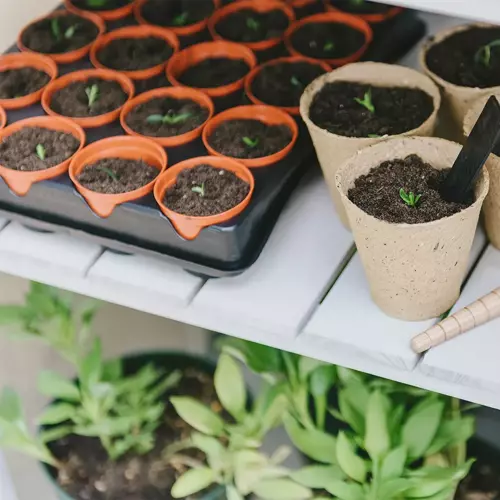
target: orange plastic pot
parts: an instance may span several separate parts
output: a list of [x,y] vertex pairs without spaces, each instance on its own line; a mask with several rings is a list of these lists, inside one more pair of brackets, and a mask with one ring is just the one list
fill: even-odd
[[7,115],[3,107],[0,106],[0,129],[6,128],[5,127],[7,123]]
[[231,120],[258,120],[270,126],[283,125],[288,127],[292,133],[292,139],[286,147],[274,154],[258,158],[246,159],[236,158],[239,162],[250,168],[258,168],[268,166],[274,164],[283,159],[288,155],[296,143],[298,136],[298,126],[295,120],[287,113],[273,106],[266,106],[250,105],[248,106],[241,106],[229,109],[217,115],[208,122],[203,131],[202,137],[205,146],[209,153],[216,156],[224,156],[212,147],[209,142],[210,137],[218,126],[220,126],[223,122]]
[[[94,41],[78,49],[67,52],[55,54],[42,54],[59,64],[68,64],[79,60],[85,57],[89,53]],[[24,52],[37,53],[26,46],[23,42],[23,38],[26,31],[29,27],[45,19],[51,19],[57,17],[62,17],[70,15],[70,12],[62,10],[57,10],[47,16],[44,16],[36,19],[24,27],[18,36],[17,44],[20,50]],[[97,41],[106,31],[106,26],[104,22],[100,17],[89,13],[83,12],[78,14],[79,16],[92,22],[98,29],[98,35],[96,38]]]
[[365,37],[365,41],[362,47],[352,54],[346,57],[325,59],[317,59],[328,63],[334,66],[340,66],[358,61],[366,51],[373,39],[373,31],[368,23],[358,17],[340,12],[328,12],[313,15],[305,18],[292,25],[287,31],[285,35],[285,44],[290,54],[304,56],[293,46],[292,37],[295,32],[307,24],[328,23],[343,24],[353,29],[360,31]]
[[109,217],[117,206],[124,203],[139,199],[152,192],[158,177],[143,187],[129,192],[117,194],[108,194],[95,192],[85,187],[78,181],[78,177],[85,166],[107,158],[120,158],[132,160],[141,160],[158,169],[160,174],[167,168],[167,155],[164,149],[153,141],[139,137],[116,136],[104,139],[91,144],[74,156],[69,168],[69,175],[77,190],[85,200],[94,213],[103,218]]
[[76,7],[71,0],[64,0],[64,4],[67,9],[71,12],[78,14],[87,13],[91,13],[99,17],[105,21],[114,21],[125,18],[133,12],[134,5],[135,1],[131,1],[129,4],[115,9],[99,11],[91,10],[87,10]]
[[[142,25],[140,26],[132,26],[121,28],[100,37],[93,45],[90,51],[90,58],[94,67],[102,69],[109,69],[100,62],[98,58],[98,53],[112,41],[127,38],[134,38],[138,39],[150,37],[154,37],[162,39],[168,43],[172,48],[174,52],[173,57],[179,48],[179,41],[177,37],[171,30],[150,25]],[[167,61],[152,67],[140,70],[130,71],[121,71],[119,72],[135,80],[145,80],[157,76],[163,72]]]
[[[390,7],[387,11],[383,13],[364,14],[360,14],[348,13],[360,18],[371,24],[376,24],[384,22],[390,20],[403,11],[403,8],[399,7]],[[346,12],[341,9],[331,4],[331,0],[323,0],[325,8],[328,12]]]
[[50,77],[50,81],[42,88],[28,95],[16,98],[8,99],[0,99],[0,106],[8,110],[25,108],[39,101],[45,88],[58,76],[58,68],[54,61],[48,57],[40,54],[26,52],[24,53],[13,53],[0,56],[0,72],[16,69],[30,67],[45,73]]
[[[159,177],[154,189],[154,196],[163,214],[169,219],[180,236],[187,240],[194,240],[204,228],[217,224],[221,224],[230,220],[240,214],[248,205],[253,194],[255,183],[254,178],[249,169],[239,162],[235,160],[223,157],[208,156],[204,157],[192,158],[181,162],[170,168]],[[230,171],[249,184],[250,188],[249,192],[245,199],[237,205],[229,210],[212,216],[198,217],[183,215],[173,211],[164,204],[164,200],[167,190],[175,184],[178,175],[184,170],[194,168],[201,164],[207,164],[213,167]]]
[[[191,142],[201,136],[202,131],[207,122],[211,119],[214,113],[214,104],[210,97],[198,90],[187,87],[171,87],[167,88],[158,88],[141,94],[135,98],[127,102],[123,107],[120,118],[121,125],[128,135],[134,136],[145,137],[154,141],[163,147],[177,147]],[[193,101],[202,107],[208,109],[209,113],[207,119],[202,125],[186,133],[177,136],[167,137],[161,137],[145,136],[133,130],[126,122],[127,117],[134,108],[153,99],[160,98],[167,98],[167,97],[175,99],[188,99]]]
[[[66,172],[70,164],[71,158],[53,167],[37,171],[17,171],[0,165],[0,176],[14,193],[19,196],[25,196],[29,191],[31,187],[34,183],[49,179],[54,178]],[[79,125],[68,119],[59,117],[38,116],[22,120],[14,123],[0,131],[0,142],[2,142],[5,138],[26,127],[38,127],[72,134],[78,140],[80,144],[76,154],[83,148],[86,140],[86,136],[84,131]]]
[[326,62],[301,56],[292,56],[275,59],[263,64],[255,68],[250,72],[245,80],[245,92],[247,96],[253,104],[271,106],[275,107],[295,116],[300,115],[300,106],[292,107],[286,107],[274,106],[273,104],[262,101],[255,96],[252,89],[253,82],[259,73],[265,68],[285,63],[293,64],[294,63],[306,63],[319,66],[326,72],[330,72],[332,69]]
[[[105,80],[117,82],[128,96],[128,101],[134,97],[135,89],[132,80],[125,75],[115,71],[102,69],[88,69],[66,74],[51,83],[45,90],[42,96],[42,105],[44,110],[48,115],[57,116],[64,116],[57,113],[51,108],[51,102],[55,93],[66,87],[73,82],[85,82],[92,78],[99,78]],[[67,117],[84,128],[94,128],[103,126],[112,122],[118,119],[123,106],[121,106],[117,109],[101,115],[89,117]]]
[[[279,0],[241,0],[241,1],[231,4],[215,12],[208,21],[208,26],[210,33],[215,40],[225,40],[217,31],[217,24],[224,19],[242,10],[250,10],[259,13],[266,13],[272,11],[278,10],[282,12],[288,17],[290,27],[295,20],[295,14],[292,8],[288,6]],[[270,39],[249,43],[237,42],[257,52],[268,50],[278,45],[283,41],[284,33],[281,36]]]
[[[236,43],[224,41],[214,41],[201,43],[190,47],[183,50],[174,55],[169,61],[167,65],[167,77],[171,84],[175,86],[185,86],[179,81],[179,77],[189,68],[198,64],[207,59],[214,58],[219,58],[242,59],[252,70],[257,64],[257,60],[255,55],[252,50],[242,45]],[[227,85],[211,88],[198,88],[211,97],[221,97],[226,96],[243,88],[245,77],[240,79]]]

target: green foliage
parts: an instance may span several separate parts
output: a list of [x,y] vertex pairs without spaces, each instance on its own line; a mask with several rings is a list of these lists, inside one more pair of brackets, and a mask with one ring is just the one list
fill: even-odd
[[119,180],[119,176],[114,171],[107,167],[101,166],[97,166],[96,169],[104,173],[109,177],[115,182],[118,182]]
[[189,17],[189,11],[185,11],[180,14],[174,17],[173,20],[173,25],[176,26],[183,26],[187,24]]
[[333,41],[329,41],[324,44],[323,49],[326,52],[332,52],[335,48],[336,46],[334,42]]
[[88,103],[88,107],[91,108],[95,102],[97,102],[100,96],[100,90],[98,84],[94,84],[90,86],[85,88],[85,92],[87,97]]
[[500,46],[500,39],[497,39],[479,48],[475,54],[474,58],[476,63],[481,64],[488,68],[491,66],[492,49]]
[[164,124],[175,125],[181,123],[183,123],[193,115],[189,112],[177,114],[170,110],[166,115],[155,114],[151,115],[146,118],[147,123],[154,124]]
[[420,195],[422,194],[416,195],[412,192],[406,193],[406,191],[402,188],[401,187],[399,194],[401,198],[408,206],[412,207],[416,207],[422,195]]
[[242,138],[243,143],[250,148],[252,148],[256,147],[259,143],[259,138],[252,139],[252,138],[246,136]]
[[205,195],[205,183],[203,182],[198,186],[194,186],[191,188],[192,192],[199,194],[199,196],[204,197]]
[[87,5],[92,8],[100,8],[105,6],[108,2],[108,0],[86,0]]
[[354,98],[355,101],[359,104],[366,108],[370,113],[374,114],[375,112],[375,107],[372,100],[372,92],[370,88],[364,95],[363,99],[358,98]]
[[59,19],[58,17],[53,17],[51,20],[51,31],[53,36],[56,40],[60,40],[62,35],[60,26]]
[[39,158],[40,160],[44,161],[46,158],[46,151],[45,147],[41,144],[38,144],[36,147],[36,154]]
[[253,30],[256,31],[260,29],[260,24],[256,19],[249,17],[248,17],[246,21],[246,25],[248,28]]
[[303,85],[299,79],[297,78],[298,77],[292,76],[290,80],[292,84],[293,85],[302,89]]

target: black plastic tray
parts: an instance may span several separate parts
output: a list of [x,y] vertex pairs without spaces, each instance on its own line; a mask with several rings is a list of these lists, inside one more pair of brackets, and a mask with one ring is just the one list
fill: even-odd
[[[110,249],[122,252],[147,254],[173,261],[189,271],[208,277],[222,277],[241,273],[255,262],[266,242],[285,203],[305,172],[316,167],[317,163],[307,131],[301,125],[299,139],[292,153],[283,161],[273,166],[253,170],[255,178],[255,191],[252,201],[242,214],[225,224],[205,228],[195,240],[187,241],[179,236],[168,219],[161,214],[152,194],[139,201],[118,206],[110,217],[105,219],[96,216],[76,191],[67,175],[34,184],[26,196],[20,197],[13,194],[4,182],[0,179],[0,212],[9,218],[18,220],[30,227],[43,230],[74,233],[85,236]],[[408,11],[375,30],[375,39],[364,60],[393,62],[399,59],[425,35],[425,25],[413,12]],[[186,148],[167,149],[170,166],[183,159],[206,154],[203,144],[199,141]],[[104,127],[87,130],[87,143],[107,136],[124,134],[119,123]],[[40,104],[26,109],[8,112],[8,122],[12,123],[23,118],[44,114]],[[76,64],[60,67],[61,74],[91,66],[89,61],[85,60]],[[161,77],[153,82],[146,82],[139,86],[138,91],[167,84]],[[14,46],[9,52],[18,51]],[[131,23],[127,20],[120,25]]]

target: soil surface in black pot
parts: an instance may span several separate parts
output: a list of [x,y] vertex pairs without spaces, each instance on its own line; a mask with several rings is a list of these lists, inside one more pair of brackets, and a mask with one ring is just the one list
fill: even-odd
[[306,24],[293,33],[291,39],[294,48],[303,55],[317,59],[334,59],[347,57],[357,52],[365,44],[365,36],[362,32],[343,24],[331,22],[320,22]]
[[[432,97],[420,89],[403,87],[378,87],[350,82],[332,82],[326,84],[314,97],[309,112],[310,119],[318,126],[335,134],[350,137],[368,137],[400,134],[417,128],[427,120],[434,110],[434,105]],[[371,104],[374,109],[369,109]]]
[[[379,219],[392,223],[402,223],[413,224],[424,223],[448,217],[465,209],[473,203],[473,197],[464,204],[449,202],[442,199],[439,193],[439,187],[448,175],[449,169],[438,170],[426,163],[417,155],[410,155],[404,159],[397,159],[384,162],[356,180],[353,187],[348,192],[348,198],[363,211]],[[401,188],[407,196],[411,193],[417,198],[414,207],[407,204],[402,197]]]
[[268,104],[283,107],[298,107],[300,103],[300,99],[305,89],[312,81],[325,72],[325,70],[319,66],[305,62],[300,62],[292,63],[284,62],[273,65],[264,67],[257,75],[252,83],[252,92],[259,100]]
[[0,72],[0,99],[11,99],[26,96],[39,90],[47,84],[50,80],[50,76],[44,72],[27,66],[26,68],[12,69]]
[[271,155],[280,151],[286,147],[292,139],[292,132],[286,125],[268,125],[258,120],[237,119],[223,122],[215,129],[208,139],[211,146],[217,151],[225,156],[248,159],[259,158]]
[[426,55],[426,62],[429,69],[446,81],[460,86],[486,88],[500,85],[500,27],[490,28],[472,28],[456,33],[430,48]]
[[112,69],[124,71],[131,71],[147,69],[156,66],[165,62],[170,58],[173,53],[173,49],[165,40],[155,37],[146,37],[144,38],[122,38],[111,41],[97,53],[97,59],[105,66]]
[[190,67],[177,78],[183,84],[191,87],[200,88],[213,88],[233,83],[241,79],[249,72],[250,68],[242,59],[217,58],[210,58]]
[[148,23],[166,27],[182,27],[192,25],[209,17],[214,12],[214,4],[213,0],[150,0],[142,7],[142,16]]
[[366,14],[384,14],[394,7],[383,4],[366,0],[330,0],[331,5],[335,7],[344,12],[361,15]]
[[225,39],[237,42],[242,42],[246,43],[257,42],[281,37],[289,25],[289,20],[285,13],[278,9],[262,13],[249,9],[242,9],[223,18],[216,25],[216,31]]
[[76,7],[83,10],[99,12],[98,11],[114,10],[130,4],[134,0],[71,0],[71,3]]
[[131,160],[119,158],[106,158],[84,167],[77,178],[82,185],[91,191],[108,194],[117,194],[130,192],[140,188],[152,182],[159,174],[159,170],[152,166],[141,160]]
[[77,15],[69,14],[63,16],[51,18],[47,18],[33,24],[26,29],[22,37],[22,41],[26,47],[36,52],[47,54],[65,53],[82,48],[95,40],[99,32],[98,28],[90,21]]
[[176,99],[168,97],[161,97],[152,99],[135,107],[127,116],[126,121],[131,129],[143,135],[155,137],[169,137],[181,135],[191,131],[202,125],[207,119],[209,115],[208,109],[201,106],[194,101],[187,99]]
[[[92,78],[83,82],[73,82],[66,87],[54,93],[50,105],[51,109],[59,114],[70,117],[88,117],[101,115],[117,109],[125,103],[128,96],[117,82],[96,78]],[[91,96],[98,95],[92,103]]]
[[80,144],[78,140],[71,134],[38,127],[26,127],[5,138],[0,144],[0,165],[14,170],[23,171],[38,171],[53,167],[63,162],[72,156],[77,150]]

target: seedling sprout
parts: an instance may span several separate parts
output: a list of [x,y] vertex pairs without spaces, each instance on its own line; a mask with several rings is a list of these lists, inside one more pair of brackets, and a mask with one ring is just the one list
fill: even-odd
[[500,45],[500,39],[497,39],[479,48],[475,55],[475,62],[480,63],[487,67],[490,67],[491,63],[492,48],[499,47]]
[[96,167],[96,169],[108,175],[113,181],[117,181],[119,180],[117,174],[110,169],[106,167]]
[[191,190],[193,190],[191,191],[198,194],[202,197],[206,196],[205,195],[205,184],[203,181],[200,186],[193,186]]
[[256,31],[260,28],[260,24],[258,21],[253,18],[249,17],[248,19],[247,17],[246,23],[247,27],[255,31]]
[[412,192],[406,193],[406,191],[402,188],[401,188],[399,193],[401,198],[408,206],[412,207],[416,207],[422,195],[420,194],[416,195]]
[[173,22],[174,25],[177,26],[183,26],[187,23],[189,16],[189,12],[187,11],[185,11],[180,14],[174,17]]
[[192,116],[192,113],[189,112],[177,114],[171,111],[170,110],[167,114],[163,115],[157,114],[151,115],[147,117],[146,122],[152,124],[158,124],[162,123],[164,124],[175,125],[184,122]]
[[88,107],[91,108],[95,102],[99,99],[100,90],[97,84],[93,84],[93,85],[86,88],[85,91],[86,94],[88,99]]
[[40,160],[44,161],[46,158],[46,151],[45,147],[41,144],[38,144],[36,147],[36,153]]
[[329,41],[324,44],[323,49],[326,52],[330,52],[334,50],[335,48],[335,43],[331,41]]
[[251,148],[258,146],[259,140],[258,138],[253,139],[249,137],[246,136],[242,138],[242,140],[244,143],[246,145]]
[[355,101],[359,104],[366,108],[370,113],[375,113],[375,107],[372,101],[372,92],[370,88],[364,95],[363,99],[358,98],[354,98]]
[[78,27],[78,24],[75,24],[68,27],[64,33],[64,37],[62,34],[59,18],[55,17],[51,21],[51,29],[53,37],[57,40],[61,40],[62,38],[67,39],[71,39],[74,35]]
[[290,82],[291,80],[292,85],[296,86],[297,87],[301,87],[303,86],[299,79],[294,76],[292,76]]

